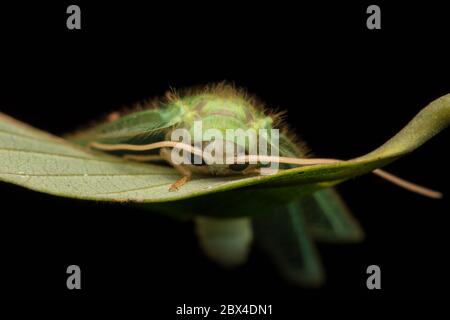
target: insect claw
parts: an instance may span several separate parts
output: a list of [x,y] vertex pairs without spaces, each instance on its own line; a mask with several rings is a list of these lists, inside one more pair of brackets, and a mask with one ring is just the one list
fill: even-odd
[[169,191],[176,191],[182,186],[188,182],[190,177],[188,176],[184,176],[178,180],[170,186]]

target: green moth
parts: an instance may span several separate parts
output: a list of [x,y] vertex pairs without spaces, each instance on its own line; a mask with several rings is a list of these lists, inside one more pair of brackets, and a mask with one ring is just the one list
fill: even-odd
[[[131,112],[111,114],[105,122],[67,137],[75,143],[135,161],[151,161],[173,166],[180,174],[180,179],[175,181],[169,189],[175,193],[197,175],[244,176],[261,174],[261,170],[274,163],[278,165],[280,170],[287,170],[295,166],[337,162],[340,160],[312,158],[304,144],[283,125],[283,114],[270,112],[255,98],[248,95],[242,90],[223,83],[204,88],[186,91],[180,94],[171,91],[165,99]],[[333,188],[326,188],[303,196],[288,204],[277,207],[269,214],[259,215],[252,212],[242,216],[212,217],[203,213],[194,217],[195,226],[200,245],[207,256],[225,267],[233,267],[245,263],[253,241],[270,256],[284,277],[294,283],[309,286],[319,285],[324,279],[322,268],[313,241],[344,242],[355,242],[363,239],[363,232],[339,196]],[[264,137],[271,155],[255,153],[251,149],[250,138],[238,141],[234,138],[228,139],[226,130],[238,130],[247,131],[252,129],[256,131],[278,129],[276,144],[271,141],[271,134]],[[223,135],[219,140],[215,137],[205,138],[188,143],[173,140],[173,132],[182,129],[189,134],[193,134],[194,124],[200,120],[203,130],[215,130]],[[441,194],[396,177],[377,168],[373,172],[390,181],[410,190],[430,197],[439,198]],[[205,152],[208,147],[223,161],[218,163],[207,161],[212,154]],[[190,160],[182,163],[174,162],[174,151],[178,154],[182,153],[181,158]],[[225,152],[225,146],[232,146],[231,156]],[[258,136],[254,142],[260,146],[262,138]],[[235,201],[243,201],[237,197]]]

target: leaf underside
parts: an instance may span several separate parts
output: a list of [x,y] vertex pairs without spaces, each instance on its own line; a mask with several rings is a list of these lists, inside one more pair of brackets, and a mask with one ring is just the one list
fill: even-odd
[[222,216],[238,215],[250,215],[261,212],[269,212],[273,207],[290,202],[304,194],[309,194],[320,189],[335,185],[350,178],[364,174],[383,166],[412,151],[449,125],[450,121],[450,94],[434,101],[421,111],[405,128],[379,148],[364,156],[336,164],[319,165],[289,169],[270,176],[236,177],[214,177],[198,176],[174,193],[169,191],[169,186],[181,176],[172,168],[167,166],[128,161],[78,146],[60,138],[31,127],[5,115],[0,113],[0,181],[11,183],[37,191],[59,196],[88,200],[120,202],[131,202],[171,214],[175,213],[187,215],[198,214]]

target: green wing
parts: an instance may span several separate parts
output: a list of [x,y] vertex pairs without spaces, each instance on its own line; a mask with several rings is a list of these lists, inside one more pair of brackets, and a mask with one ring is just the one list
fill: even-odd
[[182,122],[182,118],[184,114],[184,109],[175,103],[158,108],[131,113],[120,118],[114,121],[103,123],[87,130],[78,132],[72,135],[67,138],[81,145],[85,145],[93,141],[108,144],[130,143],[131,144],[146,144],[163,140],[166,132],[170,129]]
[[356,242],[361,241],[364,237],[364,233],[356,220],[355,220],[337,192],[332,188],[327,188],[316,192],[312,195],[303,197],[299,202],[299,213],[304,217],[309,231],[314,238],[320,241],[329,242]]
[[[362,240],[364,236],[362,229],[354,218],[341,198],[334,188],[327,188],[316,192],[310,195],[302,197],[299,201],[299,214],[302,214],[308,229],[313,236],[318,240],[332,242],[354,242]],[[299,148],[284,134],[280,134],[280,146],[279,151],[281,156],[298,157],[305,156],[305,153]]]
[[317,251],[310,235],[307,230],[305,222],[300,212],[299,202],[296,202],[277,209],[271,214],[262,216],[256,216],[253,220],[253,225],[255,241],[257,245],[265,254],[269,256],[284,278],[291,283],[304,286],[318,286],[324,282],[324,274]]
[[[254,218],[255,241],[260,248],[271,257],[282,274],[288,281],[305,286],[313,286],[320,285],[324,279],[324,273],[314,245],[314,240],[333,242],[358,241],[363,238],[363,232],[338,194],[333,188],[327,188],[316,192],[310,195],[302,197],[297,201],[281,208],[269,215]],[[279,152],[281,156],[297,157],[305,156],[304,152],[293,143],[284,135],[280,134]]]

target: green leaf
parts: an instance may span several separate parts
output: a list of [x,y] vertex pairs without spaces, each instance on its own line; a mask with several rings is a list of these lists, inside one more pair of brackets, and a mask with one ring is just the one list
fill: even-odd
[[412,151],[442,130],[450,124],[450,93],[434,101],[421,111],[405,128],[379,148],[361,157],[335,164],[319,165],[289,169],[270,176],[236,177],[212,177],[198,176],[174,193],[168,191],[170,185],[179,178],[179,174],[171,167],[127,161],[75,145],[63,139],[30,127],[18,121],[0,113],[0,180],[22,186],[33,190],[59,196],[98,201],[131,202],[184,218],[192,214],[199,214],[217,216],[236,216],[270,212],[273,207],[290,202],[300,196],[327,187],[332,186],[353,177],[364,174],[383,166]]

